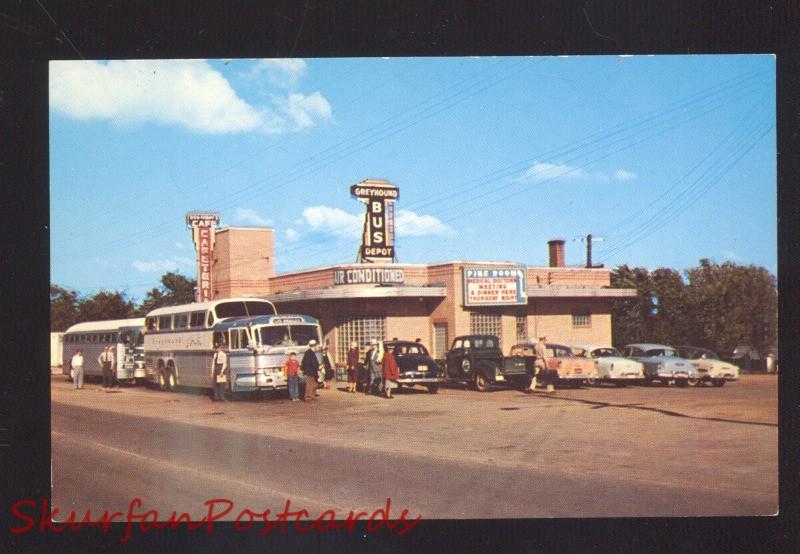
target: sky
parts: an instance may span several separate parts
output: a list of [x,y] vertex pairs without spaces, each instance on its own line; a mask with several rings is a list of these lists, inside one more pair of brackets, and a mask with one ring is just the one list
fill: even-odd
[[386,179],[398,186],[396,252],[400,263],[426,263],[449,260],[506,261],[541,267],[548,264],[547,240],[564,238],[567,265],[585,264],[585,235],[593,234],[593,264],[683,268],[695,267],[701,258],[762,266],[777,275],[775,59],[772,55],[627,56],[50,61],[50,191],[51,283],[89,296],[100,290],[119,291],[139,302],[167,270],[195,277],[195,253],[184,214],[196,210],[219,212],[222,226],[268,226],[275,229],[277,272],[355,262],[365,207],[348,193],[351,185],[368,178]]

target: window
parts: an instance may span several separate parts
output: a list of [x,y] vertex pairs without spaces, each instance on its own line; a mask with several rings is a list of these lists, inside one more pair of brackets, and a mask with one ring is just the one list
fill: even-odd
[[240,348],[246,348],[249,346],[250,342],[249,334],[247,329],[239,329],[239,336]]
[[501,316],[498,314],[471,312],[470,315],[470,334],[489,335],[494,335],[501,339]]
[[528,337],[528,333],[527,316],[526,314],[516,315],[516,341],[525,341]]
[[218,331],[214,333],[213,337],[214,339],[214,345],[219,344],[223,349],[227,347],[227,333]]
[[381,340],[385,337],[385,330],[386,320],[382,317],[364,317],[362,318],[348,318],[341,321],[337,329],[337,335],[336,362],[346,363],[347,353],[350,348],[350,342],[356,341],[361,351],[369,347],[370,341],[374,339]]
[[157,329],[157,318],[155,317],[148,317],[146,321],[146,326],[147,330],[152,331]]
[[175,316],[175,328],[187,328],[189,321],[189,313],[182,313]]
[[448,340],[448,327],[447,323],[434,323],[434,339],[433,343],[434,355],[436,358],[443,359],[447,350]]
[[453,344],[452,349],[457,349],[462,348],[462,340],[460,339],[456,339]]
[[205,319],[205,312],[199,311],[197,312],[192,312],[190,318],[190,327],[194,328],[199,327],[203,327]]
[[240,317],[263,315],[273,315],[274,312],[272,307],[268,302],[248,301],[231,301],[218,304],[215,309],[217,318]]
[[591,313],[587,310],[577,310],[572,312],[572,327],[591,327]]
[[230,349],[236,349],[240,348],[239,331],[233,328],[230,332]]

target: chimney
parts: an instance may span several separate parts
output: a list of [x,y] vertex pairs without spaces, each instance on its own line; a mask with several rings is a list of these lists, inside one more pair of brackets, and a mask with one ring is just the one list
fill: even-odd
[[562,239],[553,239],[548,241],[549,251],[549,267],[564,267],[565,265],[564,247],[565,241]]

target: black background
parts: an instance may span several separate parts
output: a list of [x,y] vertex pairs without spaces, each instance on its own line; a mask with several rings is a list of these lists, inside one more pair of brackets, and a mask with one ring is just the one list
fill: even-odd
[[777,54],[779,263],[780,389],[780,516],[753,518],[697,518],[425,521],[402,539],[386,534],[329,532],[321,534],[259,537],[254,533],[235,534],[230,526],[219,526],[212,536],[181,530],[135,534],[127,547],[132,550],[180,550],[280,549],[370,551],[430,550],[460,552],[485,551],[788,551],[797,534],[797,416],[798,396],[797,361],[798,245],[800,93],[798,37],[800,33],[799,2],[573,1],[503,2],[484,0],[469,2],[357,1],[321,3],[297,0],[279,2],[99,1],[6,0],[0,7],[0,120],[0,159],[3,207],[1,272],[3,341],[0,452],[4,482],[0,491],[0,544],[14,550],[84,551],[117,548],[123,531],[82,530],[78,533],[11,535],[9,530],[21,522],[11,517],[10,505],[21,498],[48,498],[50,474],[49,337],[48,59],[70,59],[400,56],[757,53]]

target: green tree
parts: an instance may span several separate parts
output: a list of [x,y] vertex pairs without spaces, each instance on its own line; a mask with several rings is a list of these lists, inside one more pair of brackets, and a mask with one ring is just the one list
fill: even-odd
[[190,303],[194,301],[196,281],[174,272],[168,272],[160,278],[161,286],[154,288],[147,292],[144,299],[136,310],[136,315],[143,315],[158,307]]
[[640,342],[648,340],[653,335],[655,304],[653,300],[653,287],[648,270],[640,267],[631,268],[623,264],[616,269],[611,275],[611,286],[615,288],[632,288],[638,291],[637,297],[621,298],[612,302],[612,335],[615,344],[621,346],[634,342]]
[[737,344],[749,344],[762,353],[777,341],[777,279],[764,268],[751,265],[743,266],[728,262],[719,265],[702,258],[699,267],[688,270],[687,302],[694,321],[691,327],[692,340],[695,344],[708,347],[722,355],[730,355]]
[[113,292],[101,291],[93,296],[81,299],[78,304],[78,320],[82,322],[85,321],[98,321],[114,319],[122,319],[132,317],[134,310],[133,302],[127,299],[125,294],[121,292]]
[[689,337],[687,327],[690,316],[687,310],[686,295],[686,286],[682,277],[678,271],[667,268],[658,268],[649,274],[652,293],[656,300],[657,305],[653,317],[653,326],[651,330],[653,342],[673,345],[686,344]]
[[75,291],[70,291],[59,286],[50,284],[50,330],[62,332],[72,325],[78,322],[78,293]]

